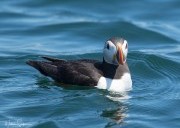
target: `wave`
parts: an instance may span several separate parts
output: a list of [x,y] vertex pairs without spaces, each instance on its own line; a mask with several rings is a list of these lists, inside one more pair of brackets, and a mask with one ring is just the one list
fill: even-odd
[[172,94],[177,92],[178,86],[177,87],[180,77],[179,73],[180,71],[178,67],[179,67],[179,63],[168,58],[160,55],[149,54],[141,52],[131,52],[129,55],[129,65],[132,73],[133,81],[135,82],[134,85],[136,86],[137,92],[141,93],[143,97],[150,98],[161,97],[168,98],[172,98],[174,97],[168,97],[168,95],[171,95],[172,96]]

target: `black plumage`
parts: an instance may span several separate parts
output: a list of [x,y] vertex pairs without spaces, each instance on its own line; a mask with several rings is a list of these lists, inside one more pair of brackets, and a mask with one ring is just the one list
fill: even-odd
[[54,58],[46,57],[42,57],[47,60],[49,61],[33,61],[31,60],[27,61],[27,65],[28,64],[40,71],[43,75],[48,76],[60,83],[77,85],[84,86],[96,86],[101,76],[102,76],[113,79],[120,79],[124,72],[129,72],[129,70],[127,64],[122,65],[118,65],[118,66],[106,63],[105,61],[101,62],[100,62],[96,60],[89,60],[85,59],[81,60],[68,60],[70,61],[58,59]]
[[48,57],[44,57],[42,58],[46,59],[50,61],[27,61],[27,65],[28,64],[32,66],[41,72],[43,75],[48,76],[61,83],[69,84],[73,84],[85,86],[95,86],[102,75],[103,74],[100,69],[100,64],[98,61],[94,60],[76,60],[72,61],[71,59],[70,61],[62,60]]

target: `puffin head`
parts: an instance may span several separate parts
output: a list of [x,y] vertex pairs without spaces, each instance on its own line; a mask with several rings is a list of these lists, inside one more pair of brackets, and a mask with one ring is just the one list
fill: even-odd
[[105,43],[103,51],[103,57],[104,61],[110,64],[111,64],[119,66],[117,65],[123,65],[127,62],[126,61],[128,50],[128,45],[127,41],[122,38],[112,38],[108,40]]

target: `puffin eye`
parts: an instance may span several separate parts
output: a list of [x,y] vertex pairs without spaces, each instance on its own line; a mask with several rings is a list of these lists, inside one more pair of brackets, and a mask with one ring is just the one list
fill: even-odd
[[109,42],[107,45],[107,49],[109,49]]
[[127,47],[127,42],[125,48],[126,50],[128,46]]

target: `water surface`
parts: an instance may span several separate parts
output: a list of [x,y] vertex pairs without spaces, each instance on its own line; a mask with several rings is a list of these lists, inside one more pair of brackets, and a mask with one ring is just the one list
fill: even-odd
[[[129,0],[99,1],[92,0],[86,1],[81,0],[77,1],[69,0],[54,1],[48,0],[41,0],[37,1],[27,0],[9,1],[5,0],[1,0],[0,5],[0,101],[0,127],[18,127],[29,127],[38,128],[45,127],[70,128],[74,127],[81,128],[87,127],[88,128],[128,128],[152,128],[156,127],[161,128],[180,128],[180,72],[180,29],[180,7],[180,1],[176,0],[153,0],[133,1]],[[85,87],[84,88],[75,86],[66,88],[61,87],[52,80],[43,76],[37,71],[25,64],[28,59],[39,59],[39,57],[45,55],[57,57],[65,59],[80,59],[85,58],[102,60],[102,50],[104,42],[112,36],[121,36],[128,40],[129,46],[128,64],[131,71],[133,83],[133,90],[126,95],[122,95],[111,92]]]

